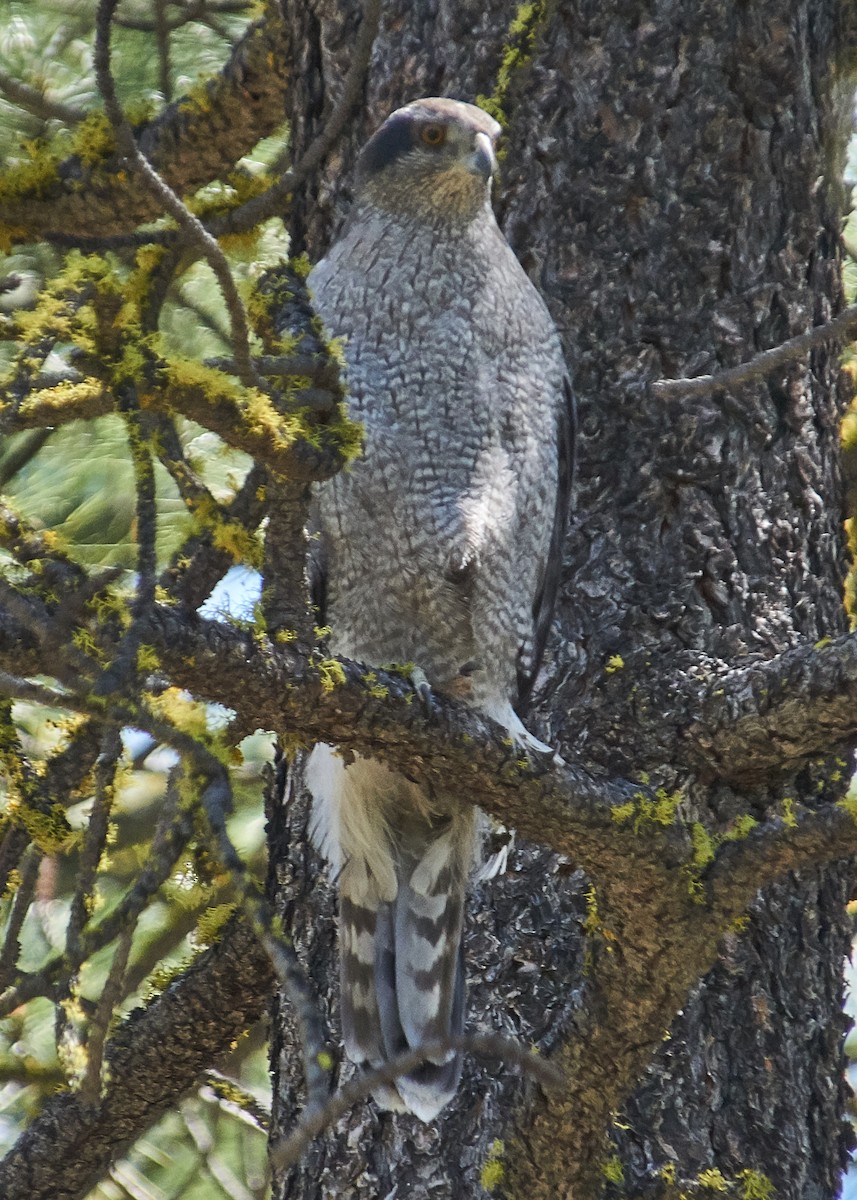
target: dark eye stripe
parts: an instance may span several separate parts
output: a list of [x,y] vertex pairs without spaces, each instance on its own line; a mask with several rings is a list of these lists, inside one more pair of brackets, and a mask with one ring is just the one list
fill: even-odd
[[389,166],[413,149],[414,145],[414,123],[409,114],[396,114],[383,125],[368,142],[362,151],[359,162],[359,171],[363,176],[372,175]]

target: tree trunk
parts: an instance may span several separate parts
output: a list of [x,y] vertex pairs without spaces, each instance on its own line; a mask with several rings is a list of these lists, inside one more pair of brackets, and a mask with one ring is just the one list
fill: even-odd
[[[851,42],[839,0],[666,1],[658,6],[614,0],[526,6],[393,0],[385,5],[365,103],[348,142],[294,213],[294,242],[317,259],[347,208],[354,150],[388,111],[419,95],[494,96],[508,122],[497,206],[506,234],[551,307],[563,338],[580,405],[579,479],[557,625],[529,726],[570,760],[660,786],[688,822],[726,833],[737,820],[841,795],[851,766],[836,758],[744,787],[674,766],[678,731],[692,723],[680,683],[846,630],[838,426],[845,398],[833,346],[758,384],[690,400],[658,400],[648,389],[653,379],[716,372],[823,321],[841,306],[839,239],[848,94],[841,82]],[[274,1197],[477,1197],[492,1194],[589,1198],[623,1173],[627,1195],[663,1188],[666,1164],[683,1180],[715,1167],[729,1180],[748,1170],[767,1176],[780,1198],[834,1196],[844,1156],[841,1005],[851,869],[844,865],[785,878],[757,898],[748,924],[731,913],[707,914],[704,886],[668,864],[628,861],[578,864],[524,845],[504,878],[479,888],[471,906],[467,944],[470,1028],[503,1032],[536,1046],[571,1071],[567,1095],[551,1099],[498,1063],[470,1062],[456,1103],[431,1127],[360,1104],[291,1171],[275,1179]],[[296,791],[270,812],[273,885],[329,1014],[336,1008],[333,902],[321,865],[307,846],[305,800]],[[354,3],[284,0],[300,82],[291,95],[295,151],[304,150],[339,94],[360,14]],[[287,1004],[277,1024],[275,1128],[288,1128],[300,1096],[300,1069]]]

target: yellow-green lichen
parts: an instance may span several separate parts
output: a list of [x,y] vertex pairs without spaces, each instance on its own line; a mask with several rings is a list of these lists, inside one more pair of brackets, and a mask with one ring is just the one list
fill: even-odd
[[116,140],[114,130],[107,116],[102,111],[92,111],[75,128],[72,134],[72,150],[86,167],[92,167],[111,158],[116,149]]
[[741,1184],[742,1190],[741,1195],[743,1200],[771,1200],[775,1195],[775,1189],[770,1179],[763,1174],[752,1170],[747,1169],[738,1173],[737,1177]]
[[193,936],[194,946],[198,949],[208,948],[217,942],[225,925],[236,910],[236,906],[233,902],[209,907],[199,918]]
[[675,1163],[670,1162],[663,1165],[660,1169],[660,1173],[661,1177],[668,1186],[674,1186],[677,1178],[677,1171]]
[[702,1170],[695,1180],[699,1187],[716,1192],[726,1192],[729,1188],[729,1183],[720,1170],[716,1168]]
[[626,824],[633,820],[635,833],[644,828],[656,825],[668,827],[675,822],[681,798],[681,792],[668,793],[663,787],[656,789],[653,796],[640,792],[635,793],[632,800],[611,809],[611,819],[620,824]]
[[[231,382],[222,372],[195,361],[172,356],[162,361],[162,372],[166,386],[181,392],[199,392],[212,408],[226,404],[233,409],[237,418],[241,420],[248,434],[255,438],[263,438],[276,450],[287,450],[292,448],[298,438],[310,434],[317,437],[316,430],[307,427],[299,414],[280,414],[267,394],[255,388],[246,388]],[[181,400],[177,398],[177,407],[181,408]]]
[[[18,869],[14,869],[9,872],[4,890],[0,896],[0,900],[7,900],[13,897],[21,885],[22,878]],[[0,833],[4,827],[0,824]]]
[[24,827],[35,845],[46,855],[53,855],[66,852],[81,840],[81,833],[72,829],[61,805],[55,804],[46,812],[27,802],[14,788],[10,787],[5,814],[7,818]]
[[45,199],[59,182],[59,172],[60,156],[44,140],[29,140],[22,143],[20,148],[23,156],[7,168],[0,176],[0,202],[20,202],[29,199]]
[[378,678],[376,672],[365,672],[362,677],[363,682],[367,685],[368,694],[379,699],[383,699],[389,697],[389,690],[386,686],[382,685],[377,682]]
[[263,551],[261,542],[255,531],[249,530],[240,522],[226,518],[211,496],[206,496],[193,504],[194,525],[198,531],[207,533],[213,546],[224,553],[236,563],[259,569],[262,565]]
[[616,1154],[607,1160],[603,1165],[602,1170],[604,1177],[613,1184],[620,1185],[624,1183],[624,1170],[620,1159]]
[[583,932],[588,936],[594,936],[602,930],[602,924],[598,906],[597,893],[594,885],[590,885],[585,892],[586,916],[582,924]]
[[289,265],[297,277],[301,279],[306,280],[310,273],[313,265],[310,260],[307,254],[303,253],[292,257],[289,261]]
[[505,1175],[505,1168],[502,1160],[505,1154],[505,1143],[500,1139],[495,1139],[489,1148],[487,1157],[480,1171],[480,1182],[483,1190],[490,1193],[502,1183]]
[[736,818],[729,830],[723,836],[723,840],[728,841],[735,841],[742,840],[748,836],[759,824],[758,820],[747,814],[743,814]]
[[617,672],[623,669],[625,665],[624,659],[620,655],[616,654],[609,658],[605,667],[605,673],[609,675]]
[[142,674],[148,674],[158,669],[160,665],[159,655],[153,646],[145,644],[141,644],[137,649],[136,658],[136,666],[138,671]]
[[693,851],[692,864],[697,871],[702,870],[714,860],[716,844],[715,840],[705,827],[699,822],[694,822],[691,826],[691,840]]
[[705,893],[701,878],[704,869],[714,861],[716,848],[720,839],[711,834],[700,822],[694,822],[690,827],[692,853],[690,862],[685,865],[684,870],[687,880],[688,892],[692,900],[696,903],[704,903]]
[[176,687],[171,687],[158,694],[149,697],[150,706],[158,715],[168,720],[179,730],[193,737],[205,738],[207,731],[207,706],[189,697],[187,693]]
[[319,674],[321,687],[323,692],[328,694],[334,691],[336,687],[344,685],[346,681],[345,671],[340,662],[332,658],[325,658],[320,660],[315,664]]
[[334,446],[346,465],[356,460],[363,453],[364,437],[364,429],[362,424],[352,419],[349,415],[347,407],[344,403],[338,403],[333,416],[323,427],[325,439]]
[[131,617],[128,607],[127,598],[120,593],[113,589],[105,588],[94,595],[87,603],[86,608],[88,612],[92,613],[97,623],[117,622],[122,629],[126,628],[130,625]]
[[254,1115],[258,1110],[258,1105],[253,1096],[231,1080],[224,1077],[214,1077],[208,1074],[204,1084],[221,1100],[250,1115],[258,1124],[258,1117]]
[[502,125],[507,124],[506,104],[507,96],[515,74],[530,62],[534,51],[537,37],[546,14],[547,5],[544,0],[537,0],[537,2],[520,4],[509,26],[493,93],[489,96],[478,95],[475,102]]

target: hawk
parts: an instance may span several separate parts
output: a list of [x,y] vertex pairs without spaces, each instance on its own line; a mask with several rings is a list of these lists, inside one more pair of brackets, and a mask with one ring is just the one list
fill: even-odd
[[[545,305],[498,228],[489,202],[499,124],[472,104],[431,97],[394,111],[364,147],[358,160],[353,208],[341,235],[308,279],[316,310],[330,334],[344,339],[350,413],[364,428],[363,457],[316,492],[331,651],[370,665],[410,664],[421,685],[459,698],[500,723],[519,744],[547,749],[527,732],[517,713],[538,667],[555,600],[569,497],[573,427],[571,392],[557,332]],[[313,838],[339,880],[342,1036],[349,1059],[368,1068],[384,1064],[404,1051],[460,1035],[464,1021],[463,917],[467,882],[480,864],[483,819],[453,778],[432,792],[370,757],[346,763],[322,743],[312,750],[305,777],[313,799]],[[381,1104],[431,1121],[454,1094],[461,1074],[461,1054],[448,1049],[374,1095]]]

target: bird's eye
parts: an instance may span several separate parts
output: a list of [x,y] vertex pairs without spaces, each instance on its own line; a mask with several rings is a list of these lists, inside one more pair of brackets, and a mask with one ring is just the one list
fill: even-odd
[[427,145],[433,147],[439,147],[445,142],[447,134],[446,128],[442,124],[431,123],[420,126],[419,136],[422,142]]

